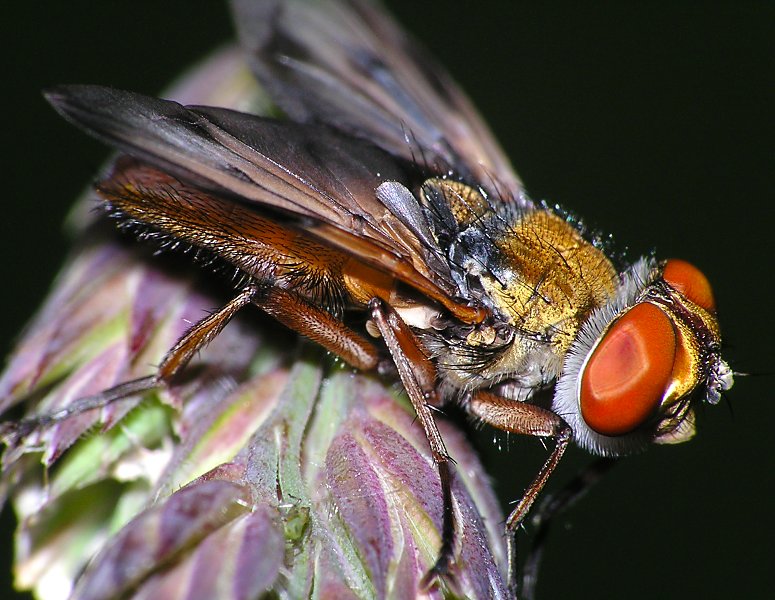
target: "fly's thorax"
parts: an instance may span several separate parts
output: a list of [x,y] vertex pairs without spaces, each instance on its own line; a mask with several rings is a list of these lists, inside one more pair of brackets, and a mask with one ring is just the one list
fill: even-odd
[[498,251],[495,264],[481,275],[481,281],[495,312],[513,328],[515,334],[508,350],[503,352],[496,371],[518,373],[532,367],[537,360],[548,379],[556,377],[560,371],[562,360],[576,336],[580,326],[592,310],[607,303],[615,293],[617,274],[609,259],[597,248],[583,238],[577,229],[554,213],[542,210],[526,213],[495,241]]
[[670,260],[659,265],[649,260],[642,260],[623,275],[619,291],[613,301],[594,312],[583,326],[567,355],[562,374],[556,386],[553,409],[572,426],[577,443],[595,453],[606,455],[619,455],[639,450],[651,443],[677,443],[690,439],[694,433],[694,405],[697,401],[718,402],[720,394],[732,386],[732,373],[720,356],[720,334],[710,285],[701,272],[684,261]]
[[[490,212],[477,213],[474,208],[483,206],[468,193],[465,209],[454,210],[456,218],[465,227],[458,237],[453,261],[465,269],[470,288],[480,290],[481,300],[492,311],[492,320],[466,329],[445,331],[429,342],[446,379],[465,389],[489,387],[508,380],[529,394],[557,377],[561,371],[564,357],[576,336],[581,324],[594,309],[610,301],[617,288],[617,273],[609,259],[572,225],[553,213],[544,210],[526,211],[506,222],[503,216]],[[463,217],[476,214],[479,218],[460,221]]]
[[569,348],[581,323],[592,310],[608,302],[615,292],[617,273],[610,261],[600,250],[584,239],[577,229],[558,216],[547,210],[528,212],[495,241],[499,251],[496,259],[498,263],[481,276],[481,281],[494,306],[526,341],[528,346],[533,338],[545,339],[550,343],[557,355],[562,356]]

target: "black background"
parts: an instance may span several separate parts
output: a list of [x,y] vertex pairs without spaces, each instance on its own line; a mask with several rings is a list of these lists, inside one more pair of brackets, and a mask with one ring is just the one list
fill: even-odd
[[[560,522],[551,539],[539,589],[541,598],[764,598],[773,580],[773,419],[773,246],[775,131],[773,116],[775,5],[767,2],[691,3],[556,3],[525,6],[509,2],[390,2],[402,22],[427,44],[469,93],[500,139],[533,197],[559,203],[628,246],[633,257],[657,247],[660,257],[682,257],[700,265],[714,285],[727,349],[726,356],[736,370],[753,374],[738,378],[727,403],[701,412],[698,438],[680,447],[658,447],[626,461]],[[71,202],[90,180],[107,151],[53,115],[38,90],[53,83],[99,83],[154,94],[183,68],[232,35],[227,10],[220,2],[54,2],[17,3],[3,18],[3,187],[0,222],[0,274],[2,278],[0,340],[4,353],[43,297],[69,246],[60,226]],[[517,496],[545,454],[536,440],[511,440],[509,453],[497,452],[488,431],[480,444],[504,501]],[[0,545],[0,597],[10,597],[11,520],[6,509]],[[576,450],[557,472],[555,486],[590,459]]]

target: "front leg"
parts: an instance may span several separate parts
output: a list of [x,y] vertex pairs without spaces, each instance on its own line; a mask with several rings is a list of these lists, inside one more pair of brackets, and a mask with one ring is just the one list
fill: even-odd
[[572,432],[568,424],[558,415],[548,410],[529,403],[512,400],[484,391],[477,391],[466,405],[467,410],[482,421],[496,428],[509,432],[533,436],[554,438],[556,446],[538,473],[506,520],[506,528],[508,555],[508,574],[510,587],[516,596],[517,567],[516,546],[516,532],[562,457],[572,437]]
[[421,342],[397,312],[375,297],[370,303],[371,318],[384,340],[393,360],[403,385],[426,435],[440,477],[443,501],[443,514],[441,547],[435,564],[422,580],[423,587],[429,587],[437,576],[448,576],[454,553],[455,524],[451,483],[450,459],[434,418],[432,407],[439,405],[438,391],[436,387],[436,370]]

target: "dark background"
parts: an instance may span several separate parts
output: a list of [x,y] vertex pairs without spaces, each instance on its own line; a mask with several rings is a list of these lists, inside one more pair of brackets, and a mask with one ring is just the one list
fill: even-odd
[[[506,149],[534,198],[560,203],[629,247],[632,258],[657,247],[660,257],[682,257],[699,265],[714,284],[729,360],[735,369],[753,374],[738,378],[726,404],[701,412],[697,439],[682,446],[657,448],[626,461],[555,527],[538,591],[541,598],[754,598],[767,596],[773,581],[773,424],[775,417],[773,386],[773,199],[775,52],[775,5],[767,2],[689,3],[559,3],[524,6],[509,2],[390,2],[402,22],[427,43],[473,98]],[[101,83],[153,94],[183,68],[232,35],[226,8],[218,2],[75,2],[17,3],[0,25],[3,43],[3,191],[0,244],[2,282],[0,340],[4,354],[45,294],[69,246],[60,226],[71,202],[91,179],[107,151],[59,119],[44,103],[38,90],[54,83]],[[480,443],[504,501],[517,496],[545,454],[536,440],[511,440],[509,453],[498,453],[486,431]],[[0,546],[0,597],[10,597],[11,517],[6,509]],[[589,458],[576,449],[558,471],[555,485],[570,478]]]

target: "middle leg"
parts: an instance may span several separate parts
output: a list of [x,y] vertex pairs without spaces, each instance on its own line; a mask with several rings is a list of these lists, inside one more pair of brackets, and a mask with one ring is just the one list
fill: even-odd
[[477,391],[466,405],[467,410],[473,415],[489,425],[508,432],[541,437],[552,437],[555,441],[555,448],[506,520],[509,586],[516,595],[517,570],[516,532],[562,457],[572,437],[572,432],[568,424],[557,414],[533,404],[512,400],[484,391]]

